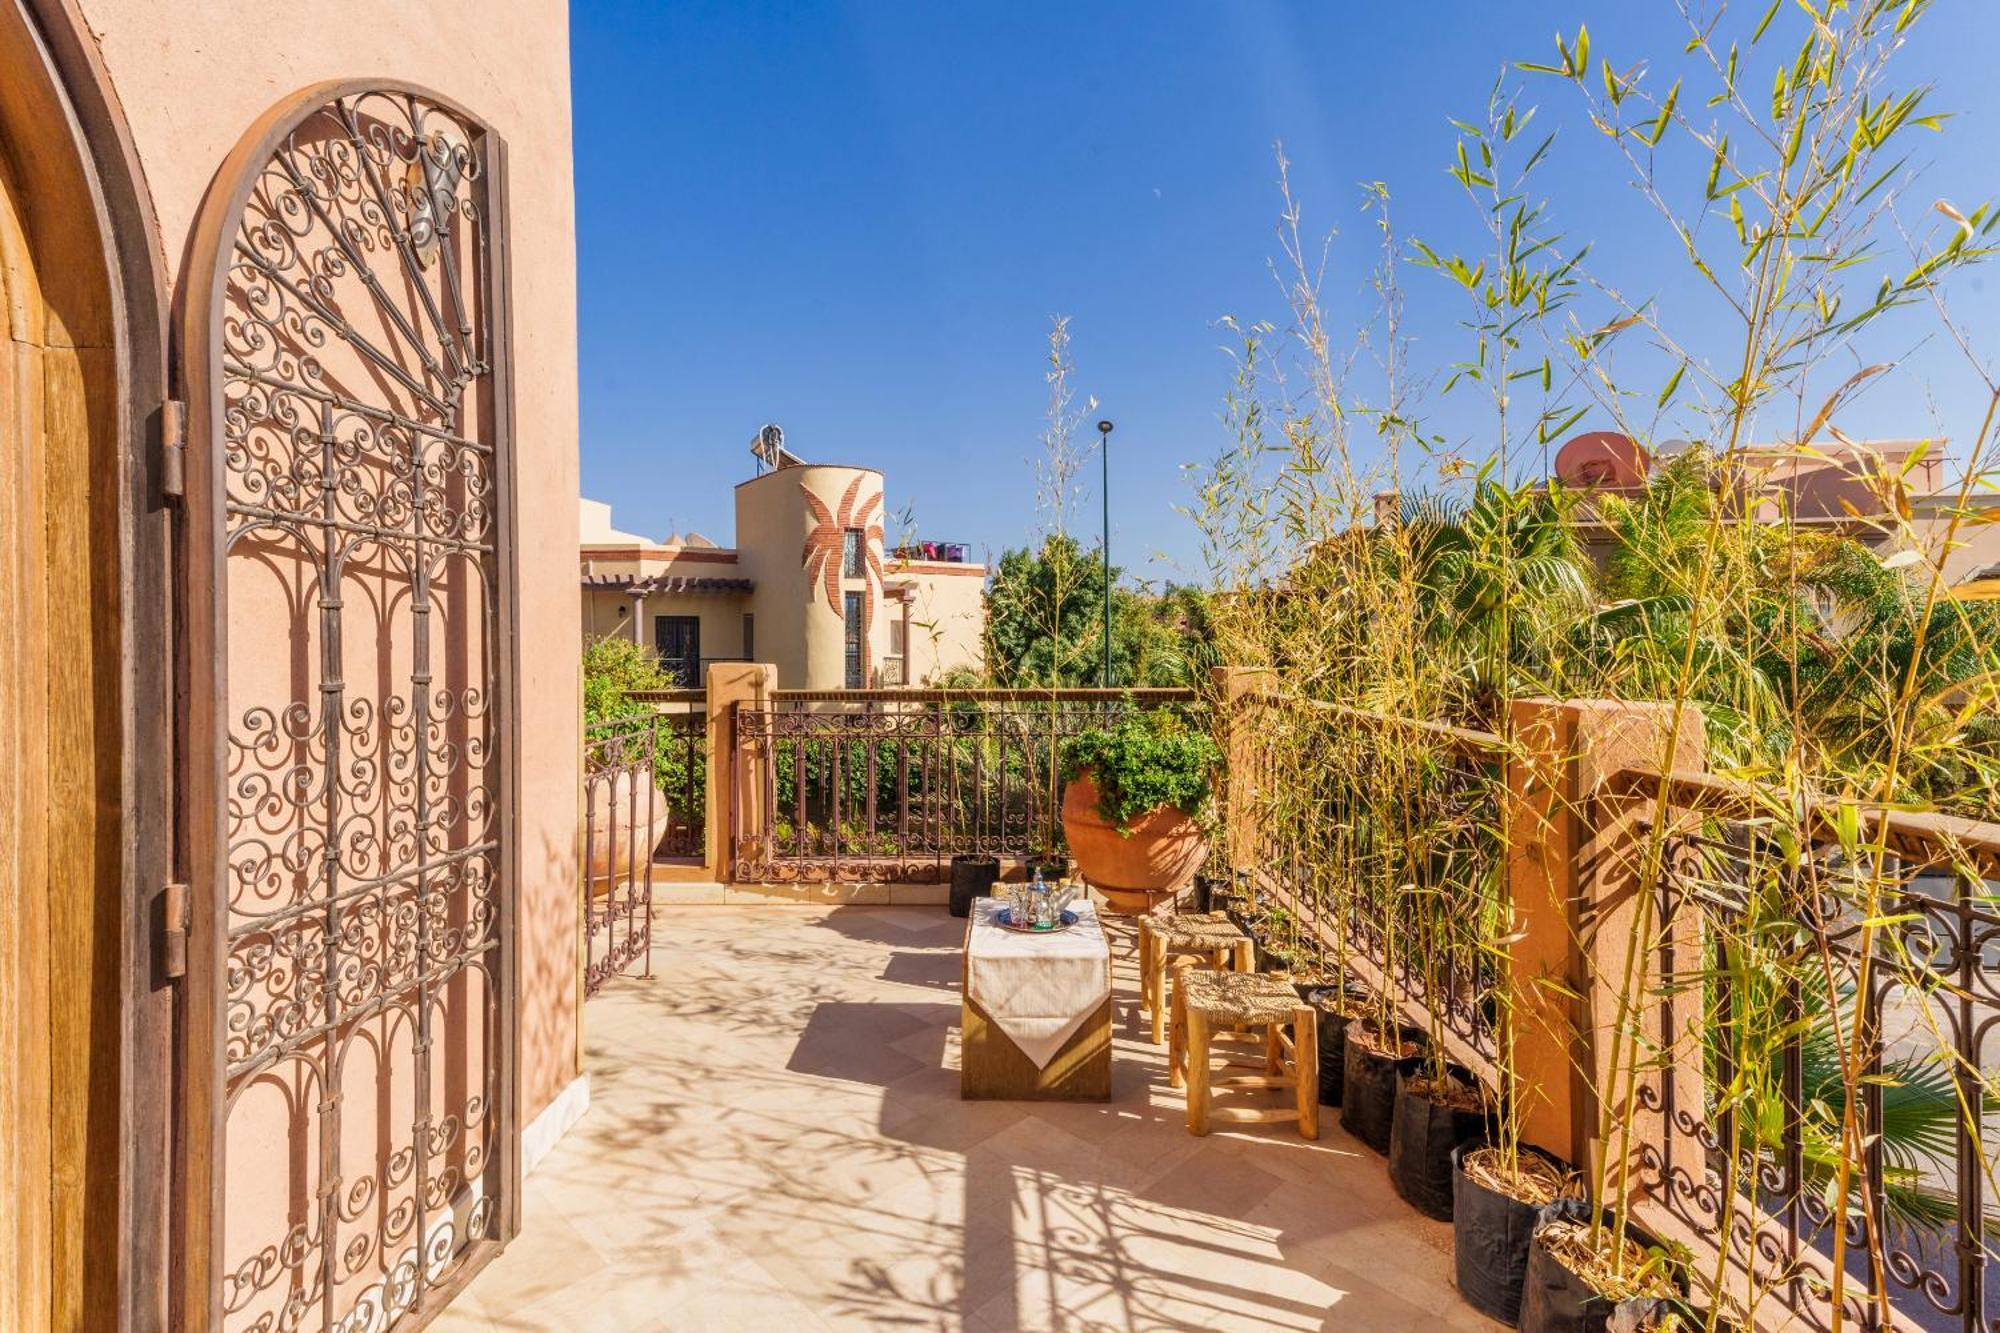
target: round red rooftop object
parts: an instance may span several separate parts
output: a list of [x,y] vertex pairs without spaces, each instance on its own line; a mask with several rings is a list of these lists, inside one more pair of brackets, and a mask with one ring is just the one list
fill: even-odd
[[1646,450],[1629,436],[1616,432],[1600,431],[1581,434],[1567,441],[1556,453],[1554,468],[1556,477],[1569,486],[1581,488],[1628,488],[1644,485],[1651,461]]

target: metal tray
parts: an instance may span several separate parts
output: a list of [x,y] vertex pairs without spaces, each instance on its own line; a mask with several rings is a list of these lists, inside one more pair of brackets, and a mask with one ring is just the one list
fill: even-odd
[[1052,935],[1069,929],[1077,924],[1080,919],[1076,911],[1064,910],[1060,915],[1060,923],[1046,928],[1030,924],[1015,924],[1012,920],[1012,907],[1001,907],[994,914],[994,922],[1002,928],[1018,933],[1037,935]]

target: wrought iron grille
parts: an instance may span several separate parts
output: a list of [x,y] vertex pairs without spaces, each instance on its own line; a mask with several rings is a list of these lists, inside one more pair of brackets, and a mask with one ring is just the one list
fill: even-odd
[[[608,738],[649,732],[655,783],[664,808],[659,816],[665,828],[654,850],[659,858],[698,859],[706,855],[709,743],[705,688],[634,692],[630,697],[634,704],[643,704],[651,711],[601,723],[592,734]],[[616,762],[620,752],[615,747],[601,752],[604,762]],[[592,754],[586,753],[586,777],[591,771]],[[632,741],[621,742],[629,749]]]
[[644,959],[644,975],[651,977],[651,943],[656,862],[661,858],[700,858],[705,854],[708,751],[704,690],[647,692],[648,711],[601,722],[591,728],[585,738],[584,801],[588,878],[584,925],[586,995],[595,995],[608,980]]
[[[1634,1074],[1639,1175],[1633,1219],[1686,1253],[1695,1302],[1776,1326],[1832,1330],[1838,1272],[1842,1328],[2000,1331],[2000,1294],[1992,1277],[2000,1204],[1993,1146],[2000,1124],[2000,826],[1937,816],[1824,804],[1720,778],[1626,770],[1591,801],[1590,812],[1632,811],[1656,837],[1626,836],[1646,899],[1640,1067]],[[1260,694],[1231,716],[1231,818],[1245,820],[1256,880],[1377,985],[1391,977],[1405,1014],[1420,1022],[1438,1005],[1452,1055],[1476,1070],[1492,1049],[1492,967],[1476,955],[1421,975],[1395,956],[1394,942],[1422,928],[1427,896],[1467,915],[1506,895],[1475,890],[1504,866],[1504,833],[1492,812],[1507,798],[1502,737]],[[1344,886],[1332,895],[1306,891],[1330,875]],[[1331,897],[1336,909],[1313,923],[1314,903]],[[1844,1172],[1850,1208],[1837,1212]]]
[[1018,857],[1063,850],[1059,753],[1062,742],[1086,730],[1108,726],[1132,709],[1197,708],[1192,690],[907,690],[777,691],[768,708],[737,707],[734,726],[748,780],[763,788],[751,806],[767,813],[762,825],[732,829],[735,878],[745,881],[934,882],[946,877],[951,856],[966,852]]
[[212,1322],[230,1329],[383,1329],[421,1321],[498,1246],[512,1165],[505,967],[508,800],[503,793],[506,420],[494,179],[497,144],[476,122],[425,93],[377,86],[324,89],[256,146],[219,229],[205,409],[216,455],[200,464],[215,532],[221,822],[216,1156]]
[[[1882,1293],[1897,1327],[1966,1331],[2000,1329],[2000,1295],[1989,1278],[1999,1220],[1988,1132],[2000,1103],[2000,909],[2000,829],[1925,816],[1891,815],[1873,824],[1807,816],[1818,832],[1802,849],[1787,833],[1801,822],[1783,809],[1760,810],[1714,782],[1646,775],[1646,788],[1684,816],[1668,836],[1656,885],[1662,994],[1700,997],[1690,1008],[1661,1003],[1667,1049],[1698,1078],[1648,1081],[1639,1092],[1647,1108],[1663,1112],[1671,1132],[1643,1153],[1658,1205],[1696,1235],[1726,1237],[1733,1266],[1756,1273],[1770,1301],[1808,1328],[1831,1329],[1835,1236],[1844,1232],[1846,1327],[1885,1328]],[[1835,1218],[1836,1177],[1845,1158],[1854,1207]],[[1855,1112],[1854,1152],[1842,1149],[1844,1116]],[[1843,1079],[1841,1059],[1859,1056],[1861,1079]],[[1863,1089],[1850,1109],[1847,1088]],[[1743,1292],[1724,1287],[1741,1309]]]
[[1318,970],[1352,976],[1374,991],[1385,986],[1409,1020],[1447,1041],[1455,1058],[1476,1070],[1488,1070],[1496,1052],[1494,1029],[1495,961],[1480,939],[1494,936],[1492,913],[1502,911],[1504,743],[1499,735],[1412,721],[1278,695],[1251,695],[1231,719],[1232,758],[1246,769],[1235,788],[1248,798],[1231,815],[1247,821],[1251,878],[1267,906],[1283,909],[1307,959],[1322,955]]

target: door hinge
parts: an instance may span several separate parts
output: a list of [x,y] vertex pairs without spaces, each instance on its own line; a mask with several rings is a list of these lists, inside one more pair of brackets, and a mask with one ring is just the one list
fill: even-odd
[[165,497],[178,500],[184,498],[186,445],[185,404],[177,400],[167,400],[162,403],[160,415],[161,472],[161,492]]
[[186,973],[190,916],[189,886],[182,882],[170,882],[165,885],[163,899],[162,974],[169,979],[183,977]]

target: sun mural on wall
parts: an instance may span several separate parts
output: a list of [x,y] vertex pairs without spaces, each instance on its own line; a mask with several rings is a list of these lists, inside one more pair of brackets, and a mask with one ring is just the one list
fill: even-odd
[[803,562],[810,584],[819,583],[834,614],[842,614],[841,590],[845,535],[850,530],[861,531],[861,578],[864,582],[863,613],[864,653],[878,591],[884,577],[882,558],[884,527],[878,510],[884,495],[878,490],[862,498],[860,492],[867,475],[856,475],[845,491],[836,510],[830,511],[826,503],[802,482],[801,490],[815,523],[805,540]]

